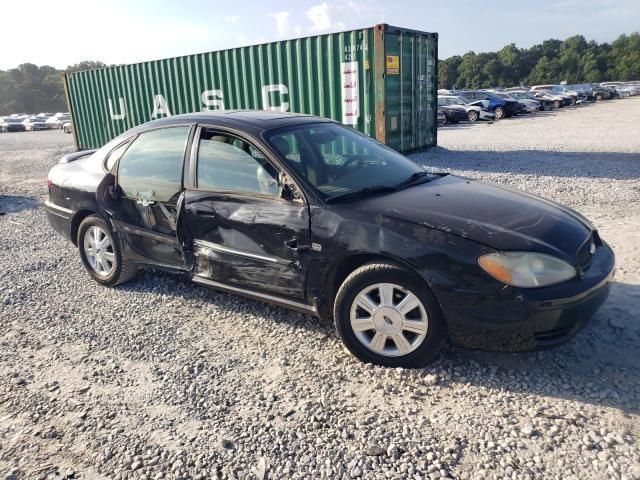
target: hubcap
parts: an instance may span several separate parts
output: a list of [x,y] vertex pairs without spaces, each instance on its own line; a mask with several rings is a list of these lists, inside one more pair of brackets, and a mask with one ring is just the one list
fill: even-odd
[[350,311],[350,321],[352,329],[357,339],[370,350],[378,354],[389,357],[394,357],[406,355],[413,351],[421,345],[426,337],[428,329],[428,319],[425,307],[417,296],[409,290],[396,284],[386,283],[380,283],[369,286],[356,295]]
[[83,245],[85,255],[88,262],[92,269],[100,276],[109,276],[113,270],[114,266],[115,256],[109,235],[103,230],[96,226],[90,226],[85,233]]

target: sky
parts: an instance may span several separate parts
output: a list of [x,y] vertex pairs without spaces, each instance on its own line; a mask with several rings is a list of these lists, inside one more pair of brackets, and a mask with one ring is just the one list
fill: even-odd
[[26,62],[63,68],[83,60],[98,60],[108,64],[132,63],[136,62],[371,26],[381,23],[424,31],[439,33],[439,57],[444,58],[469,51],[493,51],[513,42],[519,47],[528,47],[549,38],[563,39],[575,34],[582,34],[589,40],[612,41],[621,34],[640,30],[640,0],[386,0],[270,0],[266,1],[162,0],[3,0],[0,12],[0,31],[5,42],[0,49],[0,69],[12,68]]

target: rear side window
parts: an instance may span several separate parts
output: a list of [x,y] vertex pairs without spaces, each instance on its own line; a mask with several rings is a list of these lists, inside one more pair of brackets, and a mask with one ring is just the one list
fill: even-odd
[[204,130],[199,142],[197,165],[197,188],[216,191],[228,191],[242,193],[259,194],[276,197],[280,195],[277,171],[255,147],[241,139],[228,135]]
[[175,202],[181,189],[183,162],[188,135],[189,127],[172,127],[142,133],[136,138],[120,159],[118,166],[118,183],[127,198],[138,199],[169,203]]
[[114,149],[108,156],[106,160],[105,165],[106,170],[110,172],[117,161],[129,145],[129,140]]

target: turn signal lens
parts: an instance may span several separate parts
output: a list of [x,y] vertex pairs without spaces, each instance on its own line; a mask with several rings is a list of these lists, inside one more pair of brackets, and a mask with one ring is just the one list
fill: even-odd
[[512,276],[510,272],[502,265],[492,257],[487,255],[487,256],[480,257],[478,261],[481,267],[494,278],[502,282],[502,283],[511,284]]
[[52,185],[52,181],[48,178],[47,179],[47,188],[50,189]]
[[481,268],[495,279],[505,284],[522,288],[532,288],[549,286],[566,281],[576,276],[577,272],[573,266],[563,260],[550,255],[532,252],[495,252],[478,257],[478,262]]

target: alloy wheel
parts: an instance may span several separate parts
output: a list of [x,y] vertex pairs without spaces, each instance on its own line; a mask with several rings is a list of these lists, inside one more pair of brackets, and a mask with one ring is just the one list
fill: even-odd
[[84,236],[83,246],[85,255],[88,262],[91,267],[98,275],[106,277],[113,272],[115,260],[115,254],[110,236],[102,229],[94,225],[88,228]]
[[350,312],[350,325],[357,339],[368,349],[382,356],[395,357],[407,355],[420,346],[425,340],[429,326],[428,316],[425,308],[420,299],[411,291],[399,285],[388,283],[378,283],[367,287],[359,292],[353,300]]

